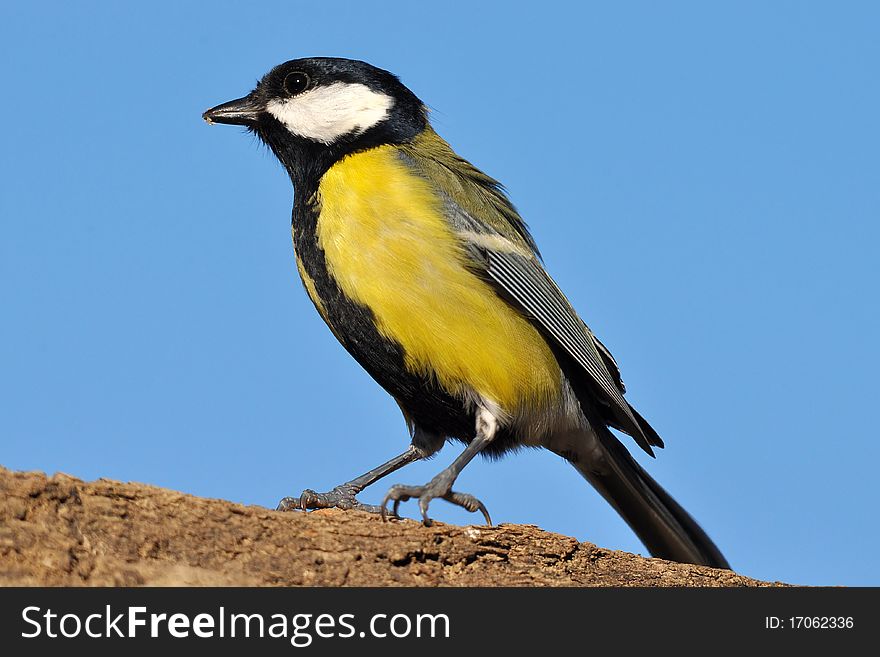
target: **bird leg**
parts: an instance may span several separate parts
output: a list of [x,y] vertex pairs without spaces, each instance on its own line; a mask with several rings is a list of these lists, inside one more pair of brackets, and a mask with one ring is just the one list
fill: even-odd
[[433,521],[426,515],[431,499],[442,498],[471,512],[481,511],[488,525],[492,524],[489,514],[484,504],[477,498],[469,494],[453,491],[451,487],[465,466],[494,439],[497,429],[497,420],[488,410],[481,408],[477,415],[476,436],[450,466],[443,470],[424,486],[395,485],[390,488],[381,505],[381,515],[385,518],[388,501],[393,501],[393,515],[397,517],[399,504],[417,497],[424,524],[429,527]]
[[327,493],[318,493],[310,489],[304,490],[299,497],[285,497],[279,503],[276,510],[286,511],[330,508],[353,509],[384,514],[384,507],[373,505],[364,504],[356,499],[356,495],[372,483],[414,461],[424,457],[425,453],[414,445],[410,445],[407,451],[395,457],[387,462],[352,480],[337,486]]

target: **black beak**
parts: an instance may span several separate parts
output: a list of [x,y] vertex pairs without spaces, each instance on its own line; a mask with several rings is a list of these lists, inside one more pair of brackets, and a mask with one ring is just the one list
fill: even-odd
[[250,94],[242,98],[227,102],[214,107],[204,112],[202,116],[208,124],[218,123],[250,126],[256,124],[259,116],[263,109],[262,105],[254,100]]

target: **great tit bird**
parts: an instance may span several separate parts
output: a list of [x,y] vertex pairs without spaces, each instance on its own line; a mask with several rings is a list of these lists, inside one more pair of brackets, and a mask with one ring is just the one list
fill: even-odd
[[[324,57],[291,60],[272,69],[247,96],[208,109],[202,117],[209,123],[244,125],[270,147],[287,171],[294,187],[292,233],[297,267],[308,296],[338,341],[400,405],[412,440],[406,452],[325,494],[306,489],[298,498],[283,498],[279,509],[352,508],[384,513],[387,508],[416,497],[426,524],[429,501],[438,497],[490,518],[479,498],[452,489],[458,474],[478,454],[496,457],[522,446],[544,447],[568,460],[620,514],[655,557],[728,569],[724,556],[691,516],[635,461],[610,428],[629,434],[648,455],[664,441],[624,397],[625,390],[615,358],[584,323],[542,265],[537,247],[524,222],[498,182],[455,153],[431,127],[426,106],[392,74],[361,61]],[[467,445],[452,463],[424,486],[392,485],[380,506],[365,505],[355,498],[368,485],[410,463],[432,455],[451,439]]]

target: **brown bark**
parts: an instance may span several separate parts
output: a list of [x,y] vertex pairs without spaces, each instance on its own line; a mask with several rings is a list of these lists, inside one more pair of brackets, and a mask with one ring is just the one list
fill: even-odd
[[496,586],[771,586],[727,571],[663,561],[610,550],[530,526],[516,525],[462,527],[442,524],[426,527],[413,520],[383,522],[380,518],[361,512],[330,510],[307,513],[284,513],[212,499],[200,498],[142,484],[100,480],[88,483],[63,474],[21,473],[0,468],[0,585],[161,585]]

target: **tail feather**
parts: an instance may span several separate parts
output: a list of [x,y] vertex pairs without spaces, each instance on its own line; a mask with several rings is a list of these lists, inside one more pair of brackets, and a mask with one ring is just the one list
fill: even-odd
[[714,543],[697,523],[635,460],[611,432],[606,429],[598,433],[598,446],[594,437],[588,437],[595,448],[579,451],[571,463],[617,511],[643,542],[653,556],[679,562],[697,564],[730,570],[728,562]]

